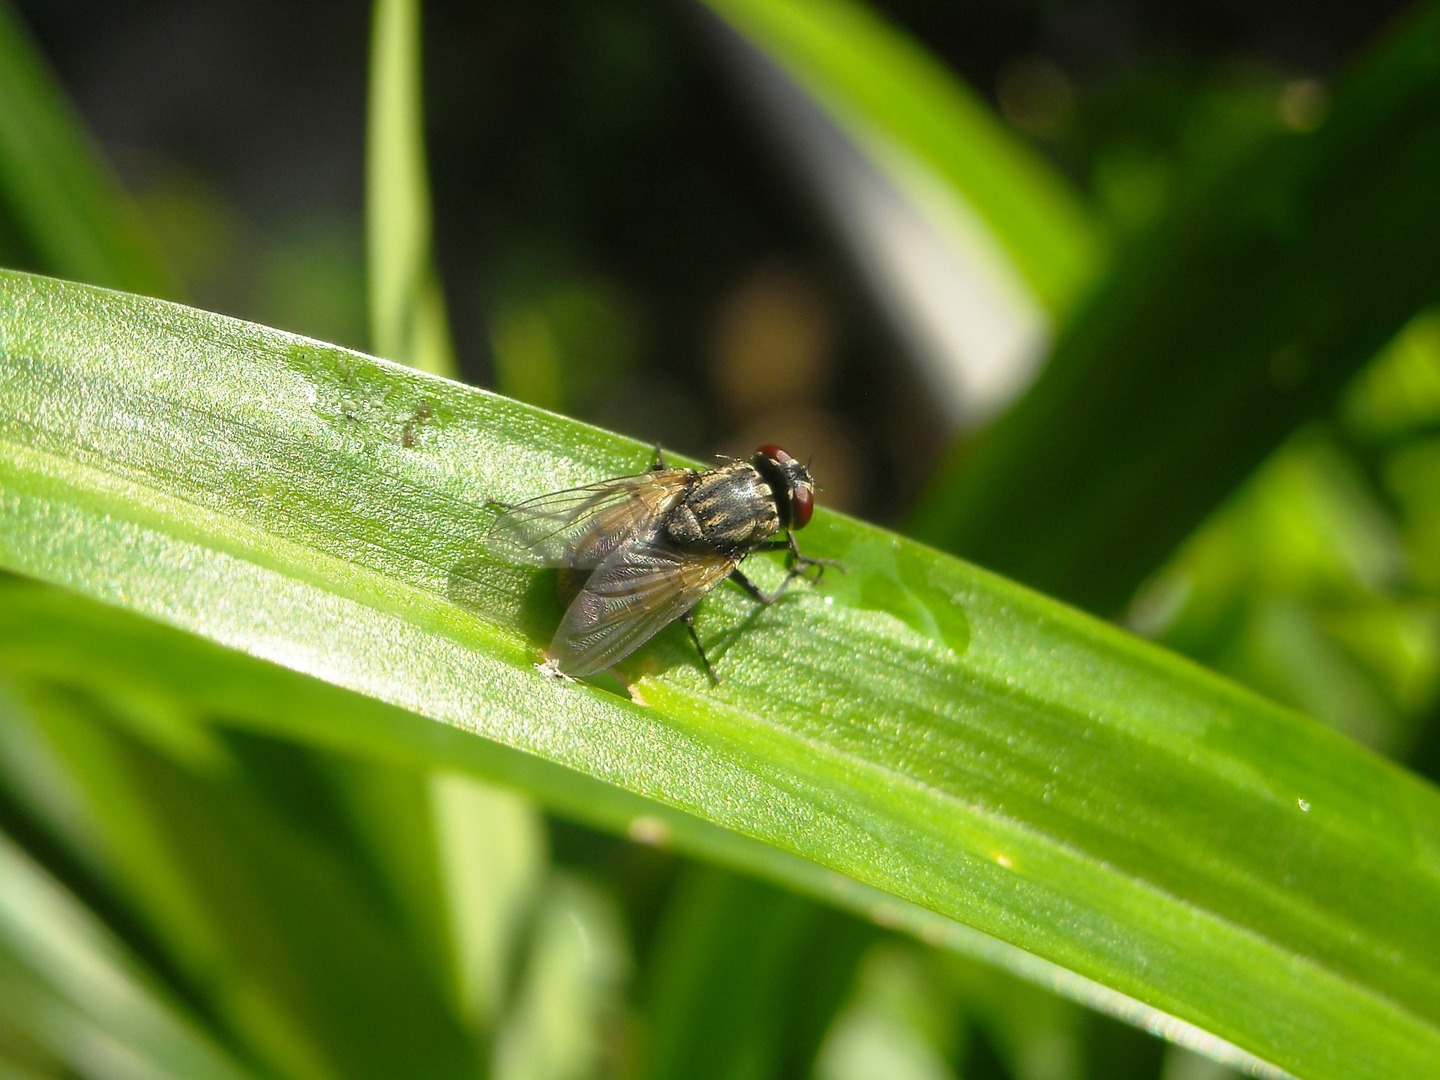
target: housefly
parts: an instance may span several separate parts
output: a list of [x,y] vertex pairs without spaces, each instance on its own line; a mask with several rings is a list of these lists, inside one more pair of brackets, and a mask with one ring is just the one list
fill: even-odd
[[[506,509],[489,528],[485,546],[509,562],[568,569],[573,597],[546,652],[546,670],[572,677],[590,676],[612,667],[677,618],[685,620],[710,680],[716,679],[689,619],[693,606],[728,576],[761,604],[771,603],[799,576],[818,578],[829,561],[801,556],[793,534],[811,520],[815,486],[808,467],[774,444],[766,444],[747,460],[730,461],[707,471],[666,467],[658,452],[651,471],[546,494]],[[739,562],[757,550],[787,550],[787,576],[773,592],[764,592],[739,570]]]

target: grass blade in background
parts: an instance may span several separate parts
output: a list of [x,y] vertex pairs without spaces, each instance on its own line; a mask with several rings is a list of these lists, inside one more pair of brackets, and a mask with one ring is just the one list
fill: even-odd
[[440,375],[453,376],[456,370],[441,289],[432,261],[431,208],[424,142],[420,18],[420,0],[376,0],[374,5],[367,141],[366,196],[367,265],[372,348],[379,355]]
[[[425,786],[426,821],[387,846],[398,869],[424,851],[426,866],[403,876],[425,890],[433,871],[444,901],[436,907],[446,915],[441,955],[445,958],[456,1007],[480,1039],[492,1038],[502,1022],[526,934],[532,931],[551,940],[528,942],[528,948],[544,954],[555,937],[555,919],[527,925],[525,918],[550,878],[545,824],[539,810],[523,796],[482,786],[469,777],[443,772],[430,776]],[[378,354],[433,374],[455,377],[457,370],[443,296],[433,259],[432,219],[424,137],[421,8],[419,0],[376,0],[373,11],[366,196],[367,256],[372,343]],[[390,817],[384,793],[357,793],[357,804],[368,808],[367,820],[382,832]],[[509,1062],[534,1060],[524,1033],[504,1032],[498,1053]],[[418,405],[401,438],[413,440],[428,411]],[[577,903],[571,907],[571,923],[588,920],[588,909]],[[497,1064],[499,1077],[516,1067]]]
[[0,0],[0,218],[9,218],[9,228],[0,220],[0,238],[11,232],[19,248],[4,254],[67,277],[153,295],[176,296],[178,290],[107,163],[99,156],[7,0]]
[[752,40],[819,101],[860,146],[871,151],[901,189],[915,196],[913,170],[918,169],[982,221],[1046,311],[1054,316],[1067,310],[1093,278],[1101,244],[1085,213],[1066,183],[995,116],[992,110],[914,42],[879,19],[870,9],[849,0],[806,0],[781,5],[760,0],[707,0],[708,5]]
[[[696,620],[723,682],[711,688],[677,628],[627,664],[632,695],[555,683],[531,670],[556,611],[545,580],[476,560],[485,504],[638,467],[648,450],[594,429],[333,347],[172,305],[8,273],[0,281],[0,564],[138,612],[420,715],[385,714],[394,748],[465,745],[548,796],[561,778],[683,811],[894,896],[994,934],[1307,1077],[1424,1076],[1440,1066],[1440,793],[1320,728],[1141,642],[978,570],[874,528],[821,512],[804,536],[812,552],[845,560],[851,572],[759,613],[730,589],[707,601]],[[338,740],[367,719],[360,708],[311,716],[308,724]],[[798,861],[779,860],[781,879],[807,884]],[[403,434],[422,400],[430,419]],[[767,585],[780,569],[755,567]]]
[[[0,776],[18,809],[49,841],[38,846],[49,855],[59,840],[72,859],[67,867],[121,924],[148,951],[163,956],[166,970],[187,1000],[202,1000],[208,1025],[277,1075],[452,1076],[465,1072],[473,1052],[444,1000],[445,983],[401,921],[376,901],[351,850],[326,841],[328,802],[323,785],[311,785],[299,809],[272,797],[274,788],[250,782],[240,756],[174,703],[138,692],[136,680],[121,680],[98,695],[16,674],[11,712],[0,742]],[[274,767],[289,748],[279,745],[263,764]]]
[[38,1048],[56,1063],[56,1074],[119,1078],[139,1076],[185,1080],[236,1080],[256,1074],[207,1037],[203,1023],[170,996],[144,965],[8,838],[0,834],[0,995],[5,1008],[7,1045],[17,1022],[37,1036]]
[[1331,114],[1317,132],[1276,137],[1139,247],[1118,258],[1109,280],[1071,323],[1033,390],[973,447],[961,447],[914,515],[918,536],[1107,616],[1121,610],[1138,584],[1303,420],[1331,407],[1339,390],[1414,314],[1440,294],[1440,264],[1430,255],[1440,244],[1440,6],[1431,4],[1388,37],[1336,91]]
[[642,1080],[684,1080],[703,1077],[807,1075],[836,1010],[850,988],[862,949],[879,935],[871,928],[768,884],[707,868],[685,866],[656,933],[643,994],[647,1030],[653,1032]]

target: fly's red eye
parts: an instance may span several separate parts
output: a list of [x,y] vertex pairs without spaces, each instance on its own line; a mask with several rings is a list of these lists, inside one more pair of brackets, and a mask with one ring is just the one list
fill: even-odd
[[792,527],[796,529],[802,528],[810,521],[813,510],[813,493],[810,487],[798,485],[792,489],[792,514],[793,518]]
[[775,444],[767,444],[760,446],[757,452],[762,455],[781,464],[785,464],[794,460],[784,449]]

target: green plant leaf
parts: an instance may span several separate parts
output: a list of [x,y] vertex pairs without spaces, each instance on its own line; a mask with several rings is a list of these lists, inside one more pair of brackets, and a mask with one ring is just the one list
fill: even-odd
[[240,1080],[254,1073],[209,1039],[201,1023],[164,989],[161,982],[102,924],[4,835],[0,835],[0,994],[8,1029],[17,1026],[66,1069],[66,1074],[115,1078],[140,1076]]
[[528,1080],[533,1077],[582,1077],[596,1075],[596,1064],[603,1059],[602,1018],[615,1015],[620,1006],[620,988],[628,971],[628,954],[621,920],[611,897],[562,874],[553,874],[534,910],[534,924],[525,967],[516,990],[514,1008],[496,1042],[492,1075],[498,1080]]
[[93,146],[7,0],[0,0],[0,238],[10,231],[33,265],[96,284],[174,296],[177,289],[125,194]]
[[861,950],[878,935],[874,928],[769,885],[706,867],[684,866],[670,897],[650,951],[643,994],[648,1033],[643,1080],[669,1080],[807,1075],[813,1066],[820,1043],[853,979]]
[[1387,38],[1335,91],[1330,115],[1316,131],[1278,133],[1181,209],[1150,238],[1117,257],[1110,277],[1068,325],[1041,377],[1026,397],[974,445],[959,446],[913,517],[921,538],[1099,613],[1115,615],[1146,576],[1303,421],[1331,407],[1347,381],[1440,292],[1440,262],[1423,256],[1440,243],[1440,6],[1431,4]]
[[1100,252],[1099,238],[1070,187],[974,94],[922,48],[864,6],[847,0],[808,0],[779,4],[758,0],[707,0],[708,5],[752,40],[816,100],[901,188],[922,201],[937,183],[980,219],[1044,308],[1053,315],[1065,311],[1092,280]]
[[[386,862],[410,899],[409,907],[418,922],[443,910],[446,925],[435,952],[445,960],[457,1011],[478,1032],[490,1035],[500,1019],[524,925],[522,914],[533,901],[546,864],[545,829],[539,810],[521,796],[484,787],[467,777],[442,773],[426,778],[424,806],[428,819],[396,830],[390,800],[381,792],[357,792],[356,805],[368,811],[369,835],[387,837]],[[366,195],[367,261],[372,345],[383,355],[428,373],[454,377],[458,372],[441,287],[433,260],[432,219],[424,137],[420,0],[377,0],[373,8]],[[402,442],[413,441],[429,410],[418,406],[402,432]],[[445,903],[427,903],[430,885],[438,885]],[[514,1054],[515,1038],[504,1044]]]
[[[544,577],[478,556],[490,499],[503,501],[644,466],[649,449],[560,417],[338,348],[173,305],[14,273],[0,274],[0,565],[209,638],[207,645],[164,630],[80,646],[34,619],[8,629],[6,652],[38,664],[71,648],[73,678],[127,670],[105,650],[139,649],[137,665],[214,697],[215,708],[317,743],[367,742],[398,759],[420,755],[509,780],[567,810],[773,876],[947,943],[984,951],[1035,977],[1035,963],[967,936],[963,923],[1079,974],[1043,973],[1063,988],[1223,1055],[1230,1044],[1304,1077],[1420,1077],[1440,1071],[1440,792],[1319,727],[1139,640],[963,563],[881,530],[822,511],[802,536],[807,551],[844,560],[848,570],[765,610],[725,588],[696,613],[722,682],[710,687],[679,627],[666,632],[624,666],[631,692],[555,682],[532,670],[558,611]],[[220,644],[344,688],[349,707],[333,708],[333,690],[282,672],[247,689],[239,675],[214,683]],[[781,576],[778,562],[750,561],[764,585]],[[209,658],[198,677],[184,668],[195,653]],[[402,434],[422,401],[429,419]]]
[[431,213],[422,106],[420,0],[376,0],[373,17],[367,142],[366,191],[367,261],[372,346],[380,355],[436,374],[453,376],[456,370],[443,297],[432,261]]
[[[367,882],[350,844],[325,835],[323,783],[311,784],[304,806],[291,807],[250,782],[237,759],[217,740],[197,754],[199,725],[178,723],[174,704],[136,693],[133,679],[126,694],[113,685],[102,700],[36,686],[18,687],[28,713],[7,718],[10,729],[30,728],[31,752],[16,762],[16,730],[5,731],[4,777],[39,822],[69,821],[67,845],[109,902],[145,928],[144,944],[158,948],[188,998],[203,1000],[205,1015],[223,1040],[241,1042],[254,1058],[281,1076],[461,1076],[473,1064],[476,1049],[444,1002],[445,978]],[[272,742],[264,766],[286,768],[302,749]],[[54,814],[57,778],[69,778],[70,814]],[[49,800],[18,765],[27,764],[50,780]]]

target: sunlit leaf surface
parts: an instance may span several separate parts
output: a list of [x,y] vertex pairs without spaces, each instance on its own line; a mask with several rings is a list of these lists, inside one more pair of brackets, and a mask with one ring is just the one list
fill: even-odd
[[[647,448],[507,400],[308,340],[167,304],[15,274],[0,276],[0,565],[209,638],[194,643],[166,628],[96,636],[87,678],[135,666],[222,704],[296,738],[476,770],[524,786],[569,812],[750,867],[951,943],[965,934],[923,909],[977,928],[1145,1004],[1131,1018],[1224,1052],[1182,1021],[1298,1074],[1316,1077],[1426,1076],[1440,1069],[1440,805],[1436,790],[1320,728],[1148,645],[967,565],[885,532],[822,512],[801,536],[808,551],[844,560],[850,570],[761,612],[730,588],[703,604],[697,622],[722,682],[710,687],[679,628],[664,633],[624,667],[631,684],[560,685],[532,670],[558,611],[550,581],[479,556],[488,503],[644,467]],[[26,619],[13,603],[4,635],[11,664],[41,667],[79,645],[57,617]],[[305,674],[217,684],[221,645]],[[212,659],[187,672],[185,650]],[[781,571],[756,559],[767,585]]]

